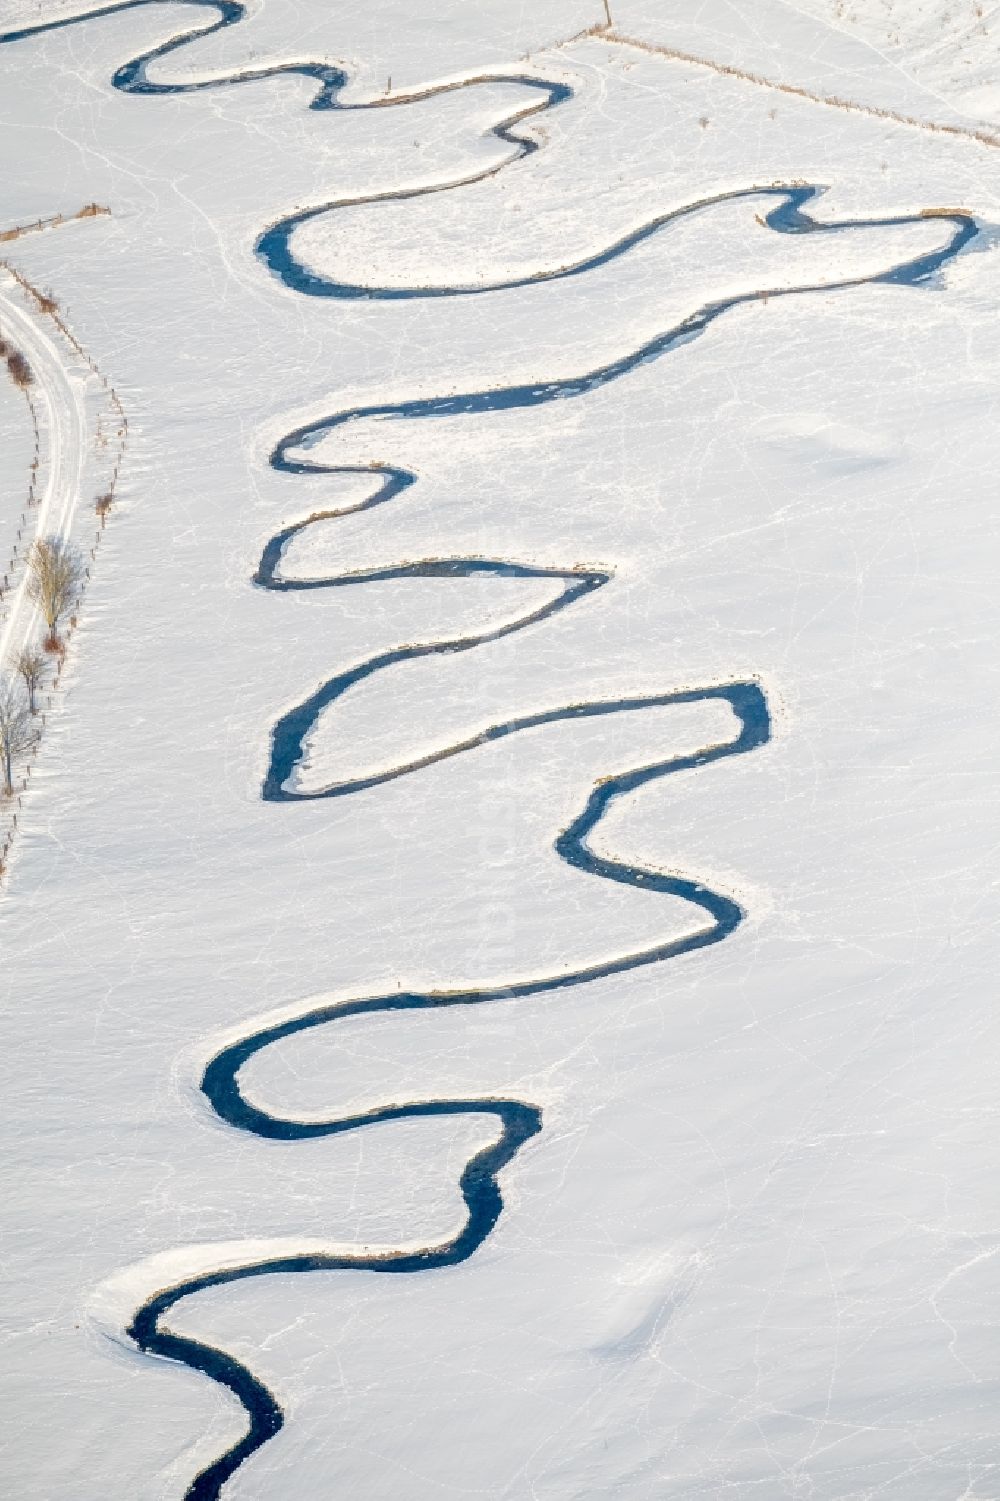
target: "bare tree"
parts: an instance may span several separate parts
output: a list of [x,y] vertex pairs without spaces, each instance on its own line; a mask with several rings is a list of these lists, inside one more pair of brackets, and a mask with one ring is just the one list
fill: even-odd
[[30,572],[29,587],[31,598],[39,604],[47,624],[48,634],[45,644],[47,649],[54,650],[59,648],[57,629],[59,619],[74,602],[84,577],[84,565],[78,549],[65,540],[57,538],[41,538],[33,543],[28,559]]
[[37,733],[25,694],[17,682],[8,678],[0,681],[0,769],[4,794],[10,796],[13,791],[13,761],[33,749],[37,738]]
[[23,681],[28,698],[29,710],[33,716],[37,711],[36,702],[36,693],[43,680],[46,665],[44,656],[33,646],[25,646],[19,654],[15,662],[16,671]]

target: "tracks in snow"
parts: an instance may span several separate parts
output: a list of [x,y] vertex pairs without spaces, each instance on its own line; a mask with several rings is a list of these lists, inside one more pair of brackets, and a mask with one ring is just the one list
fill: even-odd
[[[41,636],[41,607],[31,598],[27,555],[32,541],[45,537],[76,543],[94,559],[104,532],[99,525],[91,535],[83,526],[83,505],[103,494],[114,498],[127,441],[127,421],[119,396],[68,328],[56,308],[14,267],[0,260],[0,333],[25,356],[34,378],[27,393],[35,432],[41,483],[35,472],[30,489],[31,502],[24,511],[0,611],[0,671],[11,672],[19,652]],[[0,839],[0,874],[5,869],[16,830],[21,803],[38,751],[18,771],[21,785],[13,806],[3,810],[10,819]],[[46,711],[52,708],[61,675],[63,658],[57,658],[47,684]],[[40,714],[39,727],[44,729],[48,712]],[[77,618],[73,613],[68,630],[71,635]],[[69,221],[56,215],[53,225]]]
[[[35,378],[34,394],[40,405],[48,447],[43,459],[45,480],[33,511],[35,537],[52,536],[70,540],[82,492],[88,421],[84,383],[80,375],[71,376],[57,343],[40,326],[41,319],[26,313],[16,280],[7,272],[0,283],[0,326],[27,358]],[[6,609],[0,636],[0,662],[9,662],[36,631],[40,608],[29,598],[27,569],[21,569],[21,575],[4,601]]]

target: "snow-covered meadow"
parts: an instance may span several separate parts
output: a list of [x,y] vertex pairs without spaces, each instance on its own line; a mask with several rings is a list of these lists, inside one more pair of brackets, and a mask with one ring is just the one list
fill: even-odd
[[[262,1],[241,21],[149,64],[149,81],[205,88],[130,94],[110,82],[121,65],[218,14],[189,4],[148,4],[0,45],[4,227],[94,200],[112,211],[4,246],[9,261],[46,289],[127,407],[128,461],[35,770],[0,908],[3,989],[5,1489],[41,1501],[175,1501],[246,1432],[247,1416],[223,1382],[138,1349],[128,1330],[141,1305],[189,1279],[295,1256],[354,1258],[353,1269],[272,1272],[197,1289],[163,1317],[177,1337],[223,1352],[269,1391],[285,1424],[225,1480],[225,1501],[330,1496],[448,1498],[988,1501],[1000,1494],[995,929],[998,376],[1000,150],[986,140],[997,118],[873,41],[878,0],[848,29],[819,2],[617,0],[609,35],[601,3]],[[500,1171],[503,1213],[469,1259],[393,1277],[359,1262],[452,1243],[467,1217],[458,1183],[469,1160],[499,1137],[495,1113],[407,1114],[327,1136],[267,1140],[219,1118],[200,1087],[209,1060],[250,1034],[340,1000],[523,988],[509,1000],[351,1015],[274,1042],[245,1064],[242,1093],[269,1117],[312,1125],[415,1102],[516,1101],[541,1111],[542,1126]],[[596,879],[553,849],[600,779],[734,741],[736,716],[710,689],[755,684],[768,706],[770,739],[715,764],[685,766],[613,801],[590,845],[632,877]],[[318,709],[282,799],[263,799],[272,727],[337,676],[385,652],[490,635],[472,649],[401,657]],[[706,916],[668,884],[695,883],[745,914],[723,941],[580,983],[528,989],[689,939]],[[316,282],[366,288],[378,297],[310,295],[280,280],[254,250],[267,228],[331,203],[289,236],[289,251]],[[4,506],[20,508],[29,445],[21,396],[0,390]],[[313,110],[316,76],[219,83],[234,74],[309,61],[343,70],[342,109]],[[61,0],[0,0],[0,36],[80,12]],[[823,188],[802,210],[837,232],[783,233],[767,216],[799,185]],[[917,286],[878,278],[939,252],[973,219],[977,235]],[[304,795],[426,758],[424,768],[337,799]],[[262,588],[261,558],[279,533],[317,515],[284,545],[272,581],[325,587]],[[567,719],[567,706],[683,695],[636,711]],[[493,725],[548,714],[552,720],[435,760]],[[738,299],[701,331],[653,345],[701,309]],[[487,393],[552,386],[559,398],[493,403]],[[398,472],[413,478],[383,504],[353,511]],[[563,608],[546,608],[583,575],[607,578]],[[521,573],[474,572],[467,560],[525,565]],[[452,576],[411,565],[466,560]]]

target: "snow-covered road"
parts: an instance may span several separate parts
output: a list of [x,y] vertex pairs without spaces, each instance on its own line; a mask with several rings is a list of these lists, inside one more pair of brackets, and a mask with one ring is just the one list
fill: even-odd
[[[42,450],[40,455],[42,480],[37,505],[28,513],[35,537],[70,539],[80,503],[90,440],[84,378],[71,368],[56,340],[41,326],[41,317],[25,311],[24,296],[11,274],[0,271],[0,327],[29,362],[33,377],[33,394],[40,405]],[[0,632],[0,663],[10,663],[37,632],[41,609],[30,593],[30,573],[23,566],[8,597],[7,609]],[[20,549],[25,555],[32,539],[24,538]]]

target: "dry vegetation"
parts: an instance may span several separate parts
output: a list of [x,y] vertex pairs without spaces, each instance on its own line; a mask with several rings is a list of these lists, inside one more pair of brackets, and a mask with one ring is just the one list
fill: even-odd
[[11,242],[27,234],[33,233],[49,228],[53,228],[77,220],[99,216],[110,215],[110,208],[92,201],[72,215],[58,214],[26,224],[13,227],[0,232],[0,243]]
[[59,622],[76,601],[83,584],[85,573],[83,561],[78,549],[70,543],[60,538],[40,538],[33,543],[28,557],[29,577],[29,595],[39,606],[47,627],[47,634],[44,643],[45,651],[58,652],[63,648],[58,633]]
[[25,390],[33,383],[33,375],[29,364],[25,356],[19,350],[9,350],[6,355],[6,362],[8,371],[12,379],[20,389]]
[[37,714],[37,692],[43,681],[46,667],[46,657],[33,646],[25,646],[20,652],[15,663],[16,672],[23,682],[28,700],[29,709],[32,715]]

